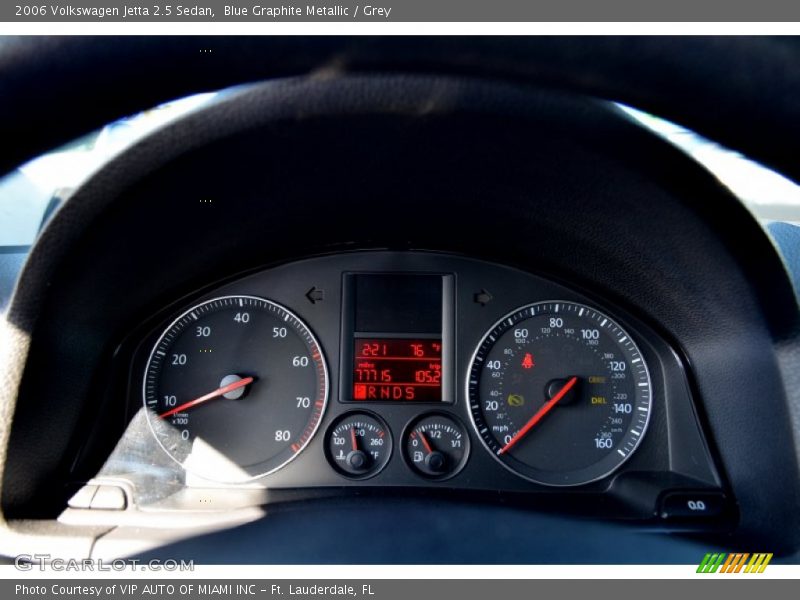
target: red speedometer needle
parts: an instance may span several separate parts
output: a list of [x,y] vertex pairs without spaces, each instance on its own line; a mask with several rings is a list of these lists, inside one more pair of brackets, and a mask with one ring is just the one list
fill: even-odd
[[165,412],[158,416],[163,419],[177,413],[228,393],[252,383],[255,379],[252,377],[245,377],[197,398],[193,400],[184,403]]
[[541,407],[531,418],[509,441],[497,454],[502,455],[508,451],[534,427],[570,390],[578,380],[578,376],[573,376],[567,382],[560,391]]

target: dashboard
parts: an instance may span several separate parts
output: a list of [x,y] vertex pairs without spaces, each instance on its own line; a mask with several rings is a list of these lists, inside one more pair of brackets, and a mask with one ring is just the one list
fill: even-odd
[[96,491],[116,484],[134,507],[191,510],[246,489],[239,503],[267,504],[280,490],[433,490],[443,494],[507,495],[512,500],[603,516],[661,522],[677,526],[711,526],[734,516],[698,422],[684,366],[677,353],[649,326],[622,309],[548,279],[488,262],[442,253],[370,251],[327,255],[284,264],[231,280],[153,317],[157,325],[115,358],[130,365],[127,399],[129,423],[116,449],[95,478],[69,501],[72,509],[92,509]]
[[[797,297],[776,248],[749,212],[707,171],[592,90],[452,69],[417,72],[395,68],[297,74],[232,88],[201,108],[157,130],[105,165],[56,212],[31,250],[3,320],[0,400],[10,418],[0,420],[6,451],[1,460],[4,554],[42,544],[81,556],[132,556],[145,552],[213,561],[258,562],[692,562],[698,550],[692,541],[792,555],[800,545],[797,433]],[[224,47],[261,48],[265,40],[224,41],[214,60],[227,65]],[[526,45],[519,41],[473,57],[499,57]],[[373,532],[369,557],[355,538],[363,526]],[[122,40],[114,51],[141,43],[150,53],[153,41]],[[649,531],[655,540],[644,558],[641,542]],[[418,537],[427,532],[438,542],[422,549]]]

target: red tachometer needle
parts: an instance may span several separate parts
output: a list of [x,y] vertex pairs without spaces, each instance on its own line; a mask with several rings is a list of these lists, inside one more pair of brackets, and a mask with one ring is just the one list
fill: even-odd
[[207,401],[223,395],[252,383],[255,379],[252,377],[246,377],[231,383],[217,389],[209,393],[190,401],[186,402],[159,415],[160,418],[166,418],[172,415],[198,405]]
[[419,436],[422,443],[426,450],[429,454],[433,452],[433,449],[422,431],[419,432]]
[[509,441],[497,454],[502,455],[508,451],[534,427],[570,390],[578,380],[578,376],[572,376],[556,395],[543,405],[531,418]]

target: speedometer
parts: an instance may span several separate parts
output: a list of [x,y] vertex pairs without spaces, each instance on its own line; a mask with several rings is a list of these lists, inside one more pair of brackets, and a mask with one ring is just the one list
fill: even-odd
[[215,481],[237,483],[272,473],[288,463],[302,451],[316,432],[326,405],[328,394],[327,368],[319,344],[307,326],[289,310],[269,300],[251,296],[226,296],[205,301],[187,310],[171,323],[156,342],[147,364],[143,386],[143,402],[151,429],[161,447],[190,473]]
[[652,398],[651,382],[645,360],[630,334],[608,316],[593,308],[573,302],[547,301],[522,307],[505,316],[488,331],[477,348],[470,369],[467,389],[473,423],[484,445],[501,464],[520,476],[538,483],[560,486],[581,485],[607,476],[625,462],[641,443],[649,421]]

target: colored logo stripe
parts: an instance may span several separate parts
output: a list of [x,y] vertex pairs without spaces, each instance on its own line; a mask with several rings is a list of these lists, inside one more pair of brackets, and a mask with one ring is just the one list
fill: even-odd
[[739,572],[747,558],[750,556],[748,554],[735,553],[737,554],[729,554],[728,558],[722,566],[721,573],[730,573]]
[[707,553],[699,565],[696,571],[698,573],[737,573],[741,572],[748,573],[763,573],[773,556],[773,553],[757,553],[753,554],[745,553]]
[[726,556],[724,553],[707,553],[697,569],[697,573],[715,573]]
[[772,553],[762,554],[754,554],[750,562],[744,570],[745,573],[763,573],[773,556]]

